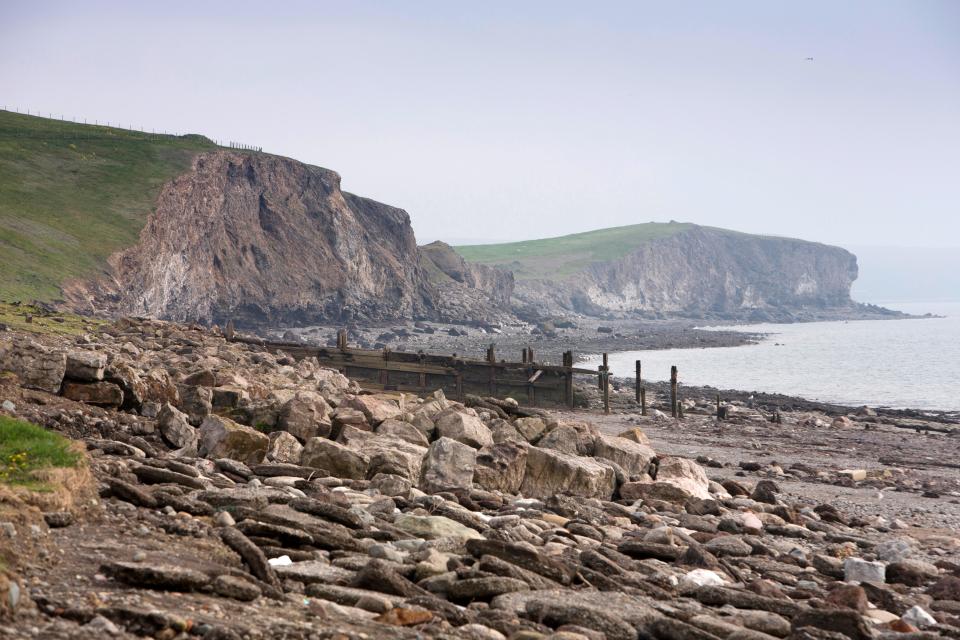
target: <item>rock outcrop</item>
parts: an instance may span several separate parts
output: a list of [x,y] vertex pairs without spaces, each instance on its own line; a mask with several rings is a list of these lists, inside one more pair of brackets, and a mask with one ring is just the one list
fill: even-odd
[[576,273],[563,278],[518,280],[515,290],[515,306],[525,315],[579,313],[590,315],[662,315],[770,320],[790,320],[806,312],[852,307],[850,288],[858,273],[856,257],[844,249],[796,239],[753,235],[690,224],[686,229],[672,235],[643,243],[619,258],[592,263]]
[[94,282],[74,283],[64,289],[69,304],[76,309],[194,322],[224,323],[231,319],[239,326],[293,326],[324,322],[366,322],[418,318],[461,320],[487,315],[510,298],[513,275],[490,268],[468,266],[451,251],[452,261],[436,248],[427,248],[423,261],[430,264],[432,277],[425,272],[408,214],[403,210],[341,191],[338,173],[277,156],[218,151],[197,155],[190,170],[164,186],[137,245],[110,257],[110,274]]

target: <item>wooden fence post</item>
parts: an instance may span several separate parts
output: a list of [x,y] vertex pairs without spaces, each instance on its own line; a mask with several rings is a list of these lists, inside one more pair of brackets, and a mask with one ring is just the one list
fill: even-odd
[[722,419],[721,404],[720,395],[716,393],[716,416],[718,419]]
[[671,391],[671,416],[675,418],[677,417],[677,385],[678,371],[675,365],[671,367],[671,375],[670,379]]
[[603,392],[604,414],[610,414],[609,391],[610,386],[609,375],[608,354],[603,352],[603,361],[601,379],[601,387]]
[[635,400],[639,403],[641,399],[641,388],[642,384],[641,371],[641,361],[636,359],[635,364]]
[[647,416],[646,397],[646,392],[645,387],[641,387],[640,391],[641,401],[641,416]]

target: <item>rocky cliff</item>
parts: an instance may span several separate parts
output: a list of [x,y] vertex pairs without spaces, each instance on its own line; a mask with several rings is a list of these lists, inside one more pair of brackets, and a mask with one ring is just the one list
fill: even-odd
[[[401,319],[457,316],[457,309],[439,312],[434,302],[443,297],[424,271],[409,217],[405,211],[341,191],[337,173],[277,156],[219,151],[197,155],[189,171],[165,185],[136,245],[110,257],[110,275],[96,281],[75,283],[65,288],[68,300],[77,308],[185,321],[222,322],[232,318],[238,325],[298,325],[323,322],[372,322]],[[477,313],[510,299],[491,268],[474,268],[463,264],[445,288],[471,297]],[[513,278],[505,273],[500,280]]]
[[449,244],[438,241],[420,247],[421,264],[434,292],[434,308],[439,320],[459,320],[465,317],[475,321],[494,322],[501,320],[509,313],[515,283],[513,274],[509,271],[480,264],[467,263]]
[[607,261],[594,261],[575,273],[559,279],[538,278],[518,281],[515,293],[515,303],[520,311],[529,314],[576,312],[592,315],[618,314],[671,315],[704,318],[743,318],[785,320],[803,317],[805,313],[852,307],[850,288],[857,275],[856,257],[842,248],[793,239],[745,234],[690,224],[686,230],[640,244],[623,255]]

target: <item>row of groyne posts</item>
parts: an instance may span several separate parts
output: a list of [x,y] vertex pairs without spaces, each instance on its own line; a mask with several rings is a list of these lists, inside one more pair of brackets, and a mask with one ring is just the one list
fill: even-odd
[[[604,413],[610,414],[610,372],[608,354],[602,353],[602,363],[598,368],[598,374],[599,388],[602,394]],[[683,418],[684,414],[679,395],[678,366],[672,365],[670,375],[670,415],[675,418]],[[641,415],[647,416],[647,409],[646,389],[642,377],[642,360],[635,360],[635,400],[641,407]],[[716,409],[718,418],[722,416],[720,395],[716,394]]]

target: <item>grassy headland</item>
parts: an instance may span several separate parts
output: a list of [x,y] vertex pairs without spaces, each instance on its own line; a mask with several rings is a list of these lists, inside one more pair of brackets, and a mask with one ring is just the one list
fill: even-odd
[[103,126],[75,124],[0,110],[0,286],[0,300],[56,300],[60,294],[60,284],[67,278],[91,276],[103,268],[110,253],[135,244],[163,184],[189,168],[193,155],[216,146],[203,136],[163,136]]
[[506,268],[512,271],[518,280],[542,278],[561,278],[573,274],[594,262],[614,260],[623,257],[644,243],[671,236],[689,229],[693,224],[671,222],[667,223],[648,223],[602,229],[552,238],[497,244],[458,246],[454,249],[468,261]]
[[22,486],[34,491],[47,489],[43,480],[35,476],[36,471],[53,468],[75,468],[81,463],[83,456],[73,448],[70,441],[56,433],[47,430],[34,424],[0,415],[0,483],[16,486]]

